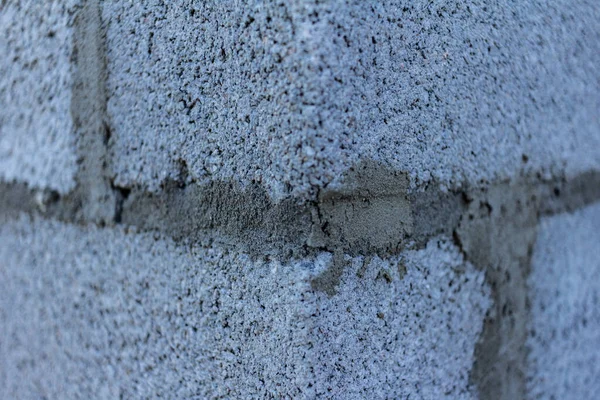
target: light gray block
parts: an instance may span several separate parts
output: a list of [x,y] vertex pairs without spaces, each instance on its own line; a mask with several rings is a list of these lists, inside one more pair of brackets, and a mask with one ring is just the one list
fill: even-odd
[[73,80],[73,14],[79,1],[71,0],[34,1],[18,1],[8,0],[0,4],[0,179],[10,182],[14,181],[23,182],[34,188],[51,189],[64,194],[74,188],[77,168],[77,156],[75,150],[74,124],[71,115],[71,91]]
[[326,253],[304,260],[258,260],[211,245],[178,245],[158,235],[67,225],[23,216],[0,225],[0,382],[5,398],[155,398],[159,397],[192,398],[334,398],[338,399],[379,398],[474,398],[467,382],[473,359],[473,352],[489,302],[489,290],[483,282],[483,274],[464,261],[456,248],[443,239],[433,239],[425,249],[406,251],[397,257],[364,259]]
[[598,118],[600,81],[600,9],[595,2],[561,0],[548,5],[532,0],[516,3],[504,0],[490,4],[472,1],[385,1],[367,5],[362,1],[308,1],[243,3],[226,1],[129,2],[105,1],[103,16],[107,24],[110,99],[108,106],[115,134],[112,146],[116,183],[126,186],[141,184],[155,191],[167,180],[262,182],[274,199],[292,195],[313,199],[320,189],[336,187],[348,169],[368,159],[409,174],[413,187],[435,182],[444,189],[510,178],[524,173],[553,178],[599,168],[600,122]]
[[490,291],[484,281],[484,273],[465,262],[455,246],[443,239],[432,239],[424,250],[405,252],[398,256],[385,259],[352,259],[343,274],[337,293],[316,305],[318,314],[313,333],[317,350],[311,363],[315,371],[318,396],[337,399],[396,398],[438,399],[442,398],[463,399],[477,399],[476,389],[470,386],[469,376],[474,362],[473,352],[481,332],[484,315],[491,304]]
[[600,234],[598,230],[600,223],[600,202],[570,214],[565,214],[543,219],[540,225],[538,237],[532,261],[532,270],[529,280],[531,304],[531,318],[528,342],[530,350],[528,372],[529,399],[595,399],[600,391],[600,246]]

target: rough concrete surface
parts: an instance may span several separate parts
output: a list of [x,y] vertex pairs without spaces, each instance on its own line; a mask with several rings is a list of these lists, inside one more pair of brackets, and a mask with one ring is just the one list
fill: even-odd
[[9,1],[0,2],[0,176],[3,180],[26,182],[32,187],[55,190],[64,194],[75,187],[76,159],[74,128],[70,110],[71,104],[71,87],[73,83],[73,69],[70,61],[73,56],[73,10],[78,1]]
[[113,151],[117,184],[127,186],[142,184],[155,192],[167,179],[217,180],[264,183],[270,196],[277,199],[291,194],[313,199],[321,189],[338,182],[341,175],[359,161],[375,160],[409,175],[412,185],[422,186],[430,182],[449,188],[514,177],[523,171],[551,178],[565,173],[576,174],[600,165],[597,157],[599,120],[600,9],[594,1],[523,2],[435,1],[389,1],[366,4],[361,1],[309,1],[241,3],[224,1],[132,2],[108,1],[103,4],[106,23],[110,97],[108,107],[114,129]]
[[528,281],[531,301],[531,317],[527,342],[529,348],[528,389],[529,399],[591,399],[596,397],[600,390],[600,234],[598,230],[600,223],[600,202],[572,213],[546,218],[541,221],[532,261],[532,271]]
[[594,398],[600,377],[597,365],[597,233],[600,193],[600,7],[596,1],[406,1],[308,0],[243,2],[224,0],[130,1],[102,0],[0,1],[0,399],[111,398],[375,398],[448,399]]
[[[190,398],[442,398],[473,398],[474,390],[467,384],[474,349],[490,299],[483,273],[466,262],[453,244],[442,238],[434,239],[422,250],[407,251],[388,259],[341,256],[322,253],[313,258],[281,262],[276,259],[258,260],[207,243],[183,247],[159,235],[75,226],[23,216],[3,222],[0,232],[0,345],[2,398],[150,398],[163,397]],[[333,297],[310,283],[332,267],[336,257],[345,264]]]

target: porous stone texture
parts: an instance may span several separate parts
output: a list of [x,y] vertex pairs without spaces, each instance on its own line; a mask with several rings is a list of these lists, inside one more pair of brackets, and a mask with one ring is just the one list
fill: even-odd
[[73,68],[71,62],[73,55],[73,13],[79,0],[25,1],[7,0],[0,3],[0,105],[0,177],[5,181],[16,181],[23,182],[34,188],[49,189],[64,193],[74,188],[77,163],[75,148],[74,126],[71,116],[71,92]]
[[531,304],[531,315],[528,343],[530,351],[528,359],[528,394],[530,399],[591,399],[596,397],[600,391],[600,275],[600,234],[598,230],[600,223],[600,202],[569,214],[565,214],[543,219],[540,224],[538,237],[532,260],[532,270],[529,280]]
[[274,199],[291,195],[313,199],[322,188],[336,186],[344,172],[360,161],[373,160],[410,175],[412,187],[434,182],[444,189],[512,178],[524,173],[550,178],[598,168],[600,88],[600,9],[594,2],[562,0],[548,4],[533,0],[517,3],[504,0],[490,4],[477,1],[385,1],[366,5],[361,1],[272,1],[244,4],[229,1],[125,2],[104,1],[104,18],[107,24],[110,99],[108,106],[115,134],[112,144],[116,182],[124,186],[141,184],[155,191],[167,180],[262,182]]
[[484,274],[465,261],[456,247],[442,237],[431,240],[423,250],[404,251],[398,256],[387,258],[346,258],[346,266],[334,295],[317,303],[317,317],[313,334],[316,350],[311,365],[314,370],[317,396],[336,399],[397,398],[437,399],[441,398],[464,399],[478,398],[476,388],[469,386],[469,375],[474,360],[473,351],[483,325],[483,317],[491,304],[490,291],[484,281]]
[[371,398],[450,399],[592,398],[599,390],[599,254],[597,249],[600,202],[600,6],[593,0],[520,1],[398,0],[306,0],[242,2],[227,0],[50,0],[0,1],[0,399],[111,398],[307,398],[356,399]]
[[[483,316],[490,303],[483,272],[466,263],[458,250],[444,238],[432,239],[427,247],[384,259],[345,256],[341,254],[322,253],[310,259],[282,261],[275,259],[259,260],[206,243],[186,246],[152,233],[138,233],[117,228],[80,227],[22,215],[0,225],[0,383],[3,398],[160,398],[368,398],[473,398],[475,392],[467,385],[475,343],[481,330]],[[336,294],[321,290],[324,275],[333,277],[330,287]],[[340,268],[341,274],[330,274],[331,269]]]

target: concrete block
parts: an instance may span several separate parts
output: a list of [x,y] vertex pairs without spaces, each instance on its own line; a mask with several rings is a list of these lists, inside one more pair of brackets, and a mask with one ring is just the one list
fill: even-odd
[[5,398],[158,398],[376,398],[474,398],[475,393],[468,383],[474,349],[490,299],[483,273],[464,260],[459,250],[443,238],[432,239],[425,249],[404,251],[401,255],[386,257],[353,257],[325,252],[303,259],[252,258],[211,244],[179,245],[157,234],[71,225],[21,215],[0,225],[0,384]]
[[528,382],[529,398],[583,399],[596,397],[600,389],[600,251],[598,245],[600,238],[600,202],[571,213],[543,219],[540,224],[538,236],[532,260],[532,268],[529,280],[531,304],[531,316],[528,343],[529,349]]
[[77,168],[77,157],[75,149],[74,123],[71,114],[71,90],[73,83],[74,32],[73,25],[73,14],[77,1],[9,1],[0,4],[0,110],[0,179],[11,182],[16,181],[23,182],[35,188],[50,189],[64,194],[74,188]]
[[491,4],[469,1],[385,1],[365,6],[364,1],[311,1],[242,3],[229,1],[125,2],[104,1],[103,13],[107,26],[110,100],[108,106],[114,132],[112,147],[116,183],[125,186],[140,184],[156,191],[167,180],[262,182],[273,199],[291,196],[313,199],[322,188],[335,188],[346,172],[361,162],[373,160],[410,176],[412,188],[434,183],[445,189],[513,178],[522,174],[549,178],[572,176],[600,167],[596,149],[600,146],[599,96],[600,82],[600,6],[585,0],[555,2],[550,5],[531,0],[515,4],[505,0]]

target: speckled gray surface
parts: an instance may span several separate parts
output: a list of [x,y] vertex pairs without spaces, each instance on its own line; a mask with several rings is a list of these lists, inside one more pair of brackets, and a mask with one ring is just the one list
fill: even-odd
[[600,236],[598,229],[600,222],[600,202],[570,214],[564,214],[542,220],[532,261],[532,272],[529,279],[532,308],[528,344],[530,349],[528,375],[529,399],[595,399],[600,390]]
[[112,147],[116,182],[121,185],[143,184],[156,191],[166,179],[220,180],[264,183],[274,199],[290,195],[312,197],[360,160],[373,159],[409,174],[414,186],[434,181],[444,188],[514,177],[522,172],[549,177],[577,173],[600,166],[596,149],[600,144],[599,96],[600,82],[600,6],[588,0],[545,2],[530,0],[517,4],[505,0],[489,4],[478,1],[386,1],[366,4],[359,1],[295,1],[284,3],[271,1],[248,4],[218,1],[138,2],[103,2],[108,38],[110,113],[115,134]]
[[70,111],[71,99],[73,44],[73,11],[79,2],[75,0],[61,1],[16,1],[11,0],[0,3],[0,176],[3,180],[24,182],[35,188],[50,189],[65,193],[74,188],[77,168],[74,129]]
[[0,399],[79,398],[491,398],[591,398],[597,391],[597,252],[595,246],[598,206],[582,208],[600,200],[600,8],[593,0],[522,1],[406,1],[308,0],[244,2],[230,1],[0,0]]
[[455,245],[442,238],[434,238],[422,250],[404,252],[397,256],[383,259],[375,257],[371,260],[362,258],[349,259],[336,294],[317,303],[318,317],[314,331],[315,346],[318,350],[311,364],[316,375],[317,395],[338,399],[395,398],[439,399],[443,398],[462,399],[478,398],[476,388],[469,386],[469,377],[474,359],[473,351],[483,325],[483,317],[491,304],[489,288],[484,281],[484,273],[465,261]]
[[387,259],[342,257],[346,266],[334,297],[314,289],[310,281],[331,267],[334,256],[325,252],[314,258],[287,262],[254,260],[212,245],[179,246],[162,236],[109,229],[86,228],[21,216],[0,226],[0,356],[0,398],[161,398],[316,398],[355,399],[366,398],[474,398],[467,379],[473,360],[473,351],[490,299],[482,272],[465,263],[457,249],[444,239],[433,239],[424,250],[406,252]]

